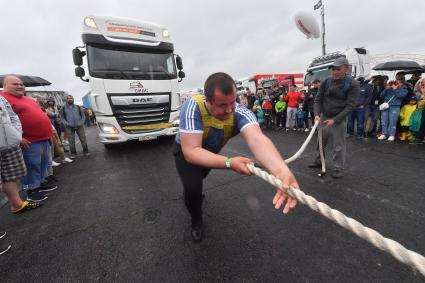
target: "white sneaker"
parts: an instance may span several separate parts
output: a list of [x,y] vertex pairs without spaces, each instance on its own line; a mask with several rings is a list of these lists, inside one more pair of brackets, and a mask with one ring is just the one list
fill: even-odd
[[309,129],[307,128],[303,131],[308,132],[309,132]]
[[386,136],[382,134],[382,136],[381,134],[378,138],[378,140],[382,140],[386,139]]
[[395,137],[393,136],[389,136],[387,140],[387,141],[391,141],[391,142],[395,140]]
[[65,157],[62,162],[65,163],[69,163],[73,162],[73,160],[67,157]]
[[61,164],[59,163],[58,163],[52,160],[52,166],[55,167],[59,166]]

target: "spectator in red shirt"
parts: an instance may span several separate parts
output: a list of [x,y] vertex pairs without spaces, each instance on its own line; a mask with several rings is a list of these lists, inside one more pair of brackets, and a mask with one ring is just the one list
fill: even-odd
[[0,93],[10,104],[13,110],[18,116],[21,122],[23,133],[21,146],[27,171],[27,175],[23,177],[22,182],[24,186],[28,191],[27,196],[27,200],[37,202],[48,199],[44,192],[55,190],[57,186],[41,184],[46,176],[50,155],[50,146],[49,141],[52,136],[52,127],[49,119],[34,100],[25,96],[25,87],[21,80],[15,76],[6,76],[3,81],[4,92]]
[[286,127],[286,131],[287,131],[292,128],[292,130],[296,130],[295,126],[296,124],[296,114],[298,107],[298,106],[302,99],[301,94],[300,92],[296,91],[296,90],[295,86],[291,86],[285,98],[285,100],[287,103],[287,112]]

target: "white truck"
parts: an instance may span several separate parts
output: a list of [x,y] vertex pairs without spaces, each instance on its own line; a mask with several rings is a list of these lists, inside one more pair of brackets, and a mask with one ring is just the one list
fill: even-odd
[[331,76],[331,71],[329,67],[333,62],[337,58],[342,57],[346,57],[349,63],[350,63],[349,72],[353,78],[357,78],[362,77],[366,79],[370,76],[371,68],[371,57],[369,51],[364,48],[351,48],[341,52],[337,52],[331,53],[321,56],[314,58],[312,62],[307,69],[304,81],[304,85],[307,86],[311,84],[314,80],[318,79],[322,81],[327,77]]
[[[142,141],[155,139],[160,136],[175,135],[178,131],[181,102],[178,83],[185,77],[181,58],[174,53],[174,47],[168,30],[160,25],[135,20],[96,16],[88,16],[84,18],[82,37],[84,46],[73,48],[73,59],[76,66],[75,75],[85,81],[90,83],[91,91],[90,98],[91,106],[96,114],[98,124],[100,141],[108,148],[113,144],[134,140]],[[88,70],[87,79],[83,66],[83,58],[87,54],[86,66]]]

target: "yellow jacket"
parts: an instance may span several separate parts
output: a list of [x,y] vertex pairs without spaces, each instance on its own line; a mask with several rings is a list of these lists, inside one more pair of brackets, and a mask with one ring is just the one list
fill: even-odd
[[400,121],[401,126],[409,126],[409,121],[411,116],[416,109],[416,105],[406,104],[401,108],[400,115],[401,120]]

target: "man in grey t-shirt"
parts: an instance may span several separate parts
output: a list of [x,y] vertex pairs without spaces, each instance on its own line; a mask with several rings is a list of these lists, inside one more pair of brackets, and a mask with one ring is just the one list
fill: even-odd
[[[346,153],[346,141],[347,115],[355,106],[356,99],[359,94],[359,83],[348,75],[348,70],[349,62],[344,56],[336,59],[330,67],[332,70],[332,76],[324,80],[319,89],[314,101],[314,107],[315,121],[321,121],[323,128],[322,140],[324,149],[331,140],[332,144],[333,163],[334,169],[332,173],[332,178],[342,178],[345,163]],[[320,168],[321,164],[319,154],[317,154],[316,159],[309,167],[312,168]]]

